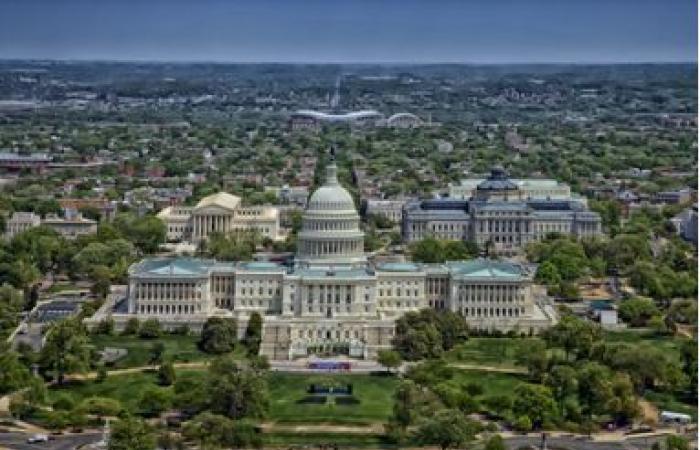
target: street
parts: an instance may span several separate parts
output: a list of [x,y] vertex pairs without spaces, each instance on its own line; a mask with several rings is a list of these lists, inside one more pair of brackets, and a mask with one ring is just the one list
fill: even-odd
[[54,450],[73,450],[81,446],[91,443],[98,442],[101,438],[102,434],[98,432],[80,434],[62,435],[52,436],[56,438],[47,442],[31,444],[27,443],[27,440],[32,434],[14,432],[12,433],[0,433],[0,449],[23,450],[35,450],[39,449]]

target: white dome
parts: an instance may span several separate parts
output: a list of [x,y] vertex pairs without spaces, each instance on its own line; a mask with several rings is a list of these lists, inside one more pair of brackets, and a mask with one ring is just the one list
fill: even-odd
[[307,212],[322,210],[346,211],[356,213],[355,203],[350,193],[340,185],[337,179],[337,168],[334,163],[327,167],[327,175],[325,184],[319,188],[311,195],[308,205]]
[[308,206],[302,217],[302,226],[297,236],[297,264],[308,267],[315,266],[324,266],[353,265],[366,263],[366,258],[364,254],[364,234],[360,228],[360,218],[358,214],[352,197],[349,192],[338,183],[337,176],[337,168],[334,163],[327,167],[326,182],[313,193],[309,200]]

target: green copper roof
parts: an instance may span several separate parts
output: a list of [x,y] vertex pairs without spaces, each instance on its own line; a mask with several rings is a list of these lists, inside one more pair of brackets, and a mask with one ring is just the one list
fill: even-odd
[[416,264],[407,262],[394,262],[388,263],[381,264],[377,266],[377,270],[381,271],[394,272],[414,272],[421,271],[422,268]]
[[519,265],[503,261],[497,261],[480,258],[475,260],[448,262],[446,264],[452,274],[470,278],[511,278],[515,279],[524,276],[523,270]]
[[189,258],[153,258],[143,260],[137,264],[132,269],[132,273],[141,276],[177,276],[182,277],[203,276],[208,274],[209,269],[217,263],[213,260]]
[[258,271],[278,271],[284,268],[278,264],[273,262],[260,261],[258,262],[245,262],[240,264],[239,267],[245,270]]

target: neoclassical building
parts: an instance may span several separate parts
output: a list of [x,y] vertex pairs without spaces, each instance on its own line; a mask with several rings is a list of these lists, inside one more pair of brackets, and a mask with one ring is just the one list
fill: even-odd
[[166,224],[167,232],[167,239],[172,242],[177,241],[190,241],[196,243],[206,239],[209,234],[214,232],[257,231],[262,237],[274,240],[283,239],[280,229],[278,208],[271,206],[258,206],[242,207],[240,197],[224,192],[220,192],[203,198],[194,207],[176,206],[167,207],[158,213],[158,217]]
[[541,186],[536,188],[511,180],[502,168],[494,168],[490,176],[482,181],[471,191],[469,199],[457,198],[444,198],[414,202],[406,205],[403,216],[402,233],[405,241],[412,242],[431,236],[441,239],[473,241],[481,246],[490,245],[498,253],[508,255],[516,254],[530,242],[539,240],[551,233],[569,234],[578,237],[588,237],[601,234],[601,220],[598,214],[587,209],[585,202],[569,197],[567,188]]
[[[228,263],[192,258],[160,258],[143,260],[130,268],[126,303],[109,313],[119,324],[131,317],[156,318],[167,328],[185,324],[193,328],[200,328],[208,317],[231,317],[237,319],[241,333],[252,312],[261,313],[264,323],[261,353],[272,359],[292,359],[331,349],[355,357],[374,358],[379,350],[390,347],[396,319],[407,312],[428,308],[453,311],[461,315],[471,328],[507,331],[535,332],[556,322],[554,310],[536,300],[532,270],[511,262],[483,259],[449,262],[443,264],[387,263],[375,265],[368,262],[363,251],[364,236],[352,196],[338,183],[335,164],[327,168],[327,181],[310,197],[298,238],[297,257],[292,265],[286,266],[268,262],[250,262]],[[95,323],[99,316],[89,319]]]

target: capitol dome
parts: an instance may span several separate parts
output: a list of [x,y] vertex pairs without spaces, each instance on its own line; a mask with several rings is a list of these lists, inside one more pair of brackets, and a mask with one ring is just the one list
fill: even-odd
[[321,210],[349,211],[356,212],[355,205],[352,197],[349,192],[340,185],[337,178],[337,168],[334,163],[327,167],[326,180],[323,186],[317,189],[311,196],[308,203],[308,208],[307,212]]
[[353,265],[366,262],[366,258],[364,254],[364,234],[360,229],[360,218],[357,212],[353,198],[347,190],[340,185],[337,178],[337,166],[332,162],[326,169],[326,182],[312,194],[302,218],[302,227],[298,235],[297,246],[297,264],[308,266],[332,266]]

